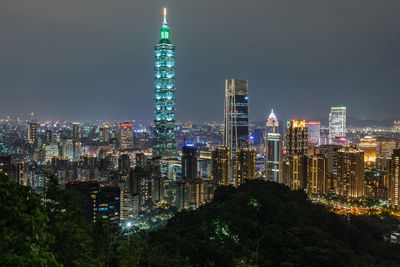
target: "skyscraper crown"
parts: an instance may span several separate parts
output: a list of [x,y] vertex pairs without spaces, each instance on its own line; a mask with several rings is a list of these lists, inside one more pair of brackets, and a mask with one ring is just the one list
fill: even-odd
[[272,109],[270,114],[268,118],[266,126],[271,127],[278,127],[279,125],[279,123],[276,116],[273,111],[273,109]]
[[167,23],[166,17],[167,13],[167,9],[165,7],[163,12],[164,16],[164,18],[162,26],[160,31],[160,35],[161,41],[166,40],[168,40],[169,42],[170,32],[169,27]]

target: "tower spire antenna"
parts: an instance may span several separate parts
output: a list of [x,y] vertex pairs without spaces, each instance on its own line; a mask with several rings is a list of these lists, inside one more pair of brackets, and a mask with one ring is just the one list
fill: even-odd
[[167,24],[166,15],[167,17],[167,10],[165,7],[163,10],[164,19],[163,23],[166,24]]

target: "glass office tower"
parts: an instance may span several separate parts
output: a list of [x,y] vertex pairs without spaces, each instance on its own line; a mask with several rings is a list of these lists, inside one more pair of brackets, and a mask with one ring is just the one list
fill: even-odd
[[155,110],[153,145],[153,156],[167,156],[176,155],[175,113],[175,47],[170,40],[170,30],[166,20],[166,9],[164,9],[164,19],[160,33],[160,40],[155,47],[155,75],[154,79],[155,85],[154,92]]
[[282,175],[282,148],[283,138],[279,131],[279,123],[276,116],[272,110],[269,116],[266,124],[265,133],[265,164],[266,180],[271,181],[278,182],[282,182],[281,173]]
[[230,180],[231,183],[235,182],[235,169],[236,151],[242,148],[247,148],[249,140],[248,117],[248,81],[244,80],[228,79],[230,80],[226,80],[225,95],[224,122],[224,146],[228,148],[230,152],[231,161]]
[[231,156],[234,157],[236,150],[244,147],[248,147],[248,137],[249,133],[248,126],[248,82],[244,80],[239,80],[232,79],[226,80],[225,97],[225,114],[224,118],[225,122],[224,133],[224,145],[229,148],[231,152]]
[[336,137],[346,137],[346,107],[331,107],[331,111],[329,115],[329,139],[330,143],[334,143],[333,142]]

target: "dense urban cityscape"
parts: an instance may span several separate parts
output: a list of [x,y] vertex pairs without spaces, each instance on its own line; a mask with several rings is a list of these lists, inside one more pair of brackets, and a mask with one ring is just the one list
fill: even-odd
[[[144,231],[152,232],[163,228],[177,214],[197,210],[211,202],[221,187],[243,189],[246,183],[262,181],[282,184],[292,191],[303,191],[311,202],[341,216],[347,220],[360,216],[370,216],[387,214],[395,218],[400,217],[400,117],[390,125],[379,124],[364,126],[350,124],[347,112],[353,107],[340,105],[325,108],[327,113],[318,115],[322,120],[298,118],[283,121],[274,109],[265,115],[265,121],[249,121],[251,82],[240,77],[220,77],[225,80],[224,97],[221,101],[221,121],[179,121],[174,117],[180,105],[175,96],[175,48],[167,19],[167,9],[164,7],[159,39],[154,48],[154,121],[138,120],[72,120],[44,121],[37,118],[34,110],[29,114],[7,116],[0,120],[0,173],[6,175],[10,181],[32,189],[46,206],[58,202],[51,200],[49,191],[55,179],[59,189],[77,193],[79,207],[88,224],[102,220],[125,236]],[[400,244],[400,230],[391,229],[381,237],[386,243]],[[217,221],[218,229],[237,243],[239,238],[229,232],[229,227]],[[257,200],[251,199],[249,206],[257,208]],[[251,261],[242,260],[243,266],[249,266]],[[65,266],[81,265],[65,261]],[[259,266],[258,259],[250,266]],[[165,264],[179,266],[177,262]],[[141,262],[132,265],[145,265]]]

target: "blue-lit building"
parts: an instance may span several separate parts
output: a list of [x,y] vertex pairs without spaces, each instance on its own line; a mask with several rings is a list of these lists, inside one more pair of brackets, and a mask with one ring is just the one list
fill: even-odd
[[170,30],[166,20],[166,9],[164,9],[164,19],[160,33],[160,40],[155,47],[155,75],[154,79],[155,85],[154,92],[155,110],[153,145],[153,156],[167,156],[176,155],[175,113],[175,47],[170,40]]

